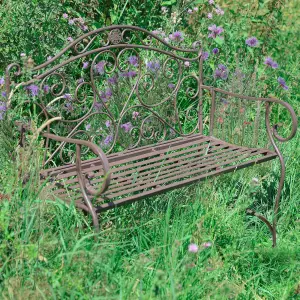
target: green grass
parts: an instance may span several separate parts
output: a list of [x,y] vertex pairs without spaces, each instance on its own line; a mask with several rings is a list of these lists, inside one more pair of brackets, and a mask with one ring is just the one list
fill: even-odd
[[[5,192],[11,199],[1,201],[0,222],[1,241],[0,256],[0,281],[3,299],[142,299],[295,299],[299,298],[300,254],[299,175],[297,171],[299,156],[295,151],[297,140],[285,145],[284,152],[287,162],[287,175],[281,203],[281,211],[278,226],[278,245],[275,249],[271,247],[270,235],[266,226],[257,219],[245,215],[246,208],[253,205],[267,216],[272,218],[272,199],[268,199],[268,194],[275,195],[279,172],[279,163],[275,161],[218,177],[133,204],[101,214],[101,232],[95,236],[90,219],[72,207],[68,207],[59,201],[55,202],[47,201],[47,192],[40,193],[36,179],[31,178],[25,187],[18,183],[15,167],[8,170]],[[198,254],[188,253],[188,246],[191,242],[200,245]],[[252,177],[263,178],[258,187],[251,184]],[[212,242],[212,247],[204,249],[201,245],[208,241]],[[33,168],[37,162],[33,158],[29,165]]]

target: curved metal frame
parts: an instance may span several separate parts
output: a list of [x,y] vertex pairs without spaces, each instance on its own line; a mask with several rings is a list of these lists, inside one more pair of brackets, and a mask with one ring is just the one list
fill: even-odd
[[[87,141],[71,138],[80,131],[78,127],[90,117],[97,114],[105,115],[112,123],[116,132],[111,150],[115,144],[122,118],[133,108],[142,108],[149,112],[139,128],[134,127],[130,131],[130,135],[138,129],[139,137],[133,148],[138,146],[141,139],[147,139],[143,129],[149,118],[155,118],[163,127],[162,138],[166,137],[166,127],[171,128],[177,134],[184,136],[192,135],[197,129],[203,134],[202,95],[202,90],[208,90],[211,95],[210,126],[210,135],[213,135],[215,112],[215,98],[217,92],[233,97],[237,97],[244,100],[264,102],[266,107],[265,122],[268,137],[280,161],[281,171],[279,184],[274,204],[274,216],[272,225],[266,218],[252,210],[247,210],[247,213],[257,217],[267,225],[272,235],[274,247],[276,243],[276,226],[278,214],[280,196],[283,188],[285,173],[285,166],[283,156],[275,142],[274,138],[281,142],[285,142],[293,138],[297,130],[297,117],[291,106],[287,103],[275,98],[261,98],[251,97],[229,92],[221,89],[203,85],[203,64],[201,44],[198,40],[192,45],[193,49],[184,49],[173,46],[166,42],[158,36],[142,28],[124,25],[114,25],[89,32],[76,39],[50,60],[38,66],[32,68],[32,72],[39,72],[47,67],[51,68],[40,74],[36,74],[31,80],[19,84],[18,86],[24,86],[41,80],[41,88],[50,76],[57,76],[61,81],[62,87],[57,92],[58,84],[53,84],[50,89],[52,95],[57,97],[46,105],[42,104],[41,108],[48,119],[57,117],[47,110],[47,106],[60,100],[66,87],[66,78],[58,72],[60,68],[78,59],[95,54],[90,70],[91,82],[82,82],[76,87],[75,100],[79,103],[84,103],[87,98],[86,94],[83,99],[79,99],[79,90],[84,86],[90,86],[93,92],[93,102],[101,98],[99,92],[95,86],[93,69],[99,56],[103,54],[109,54],[113,58],[114,64],[111,70],[105,72],[110,75],[114,70],[127,71],[129,65],[123,69],[120,64],[120,58],[127,49],[135,52],[139,62],[140,60],[139,54],[135,49],[141,49],[155,51],[168,56],[163,65],[163,75],[167,78],[172,78],[174,69],[168,67],[168,62],[173,61],[177,64],[179,71],[177,83],[173,92],[168,96],[155,105],[148,105],[139,94],[139,88],[143,77],[148,76],[151,80],[150,86],[143,86],[145,91],[150,91],[154,85],[154,79],[151,74],[141,74],[141,67],[139,63],[137,78],[133,85],[122,110],[120,119],[116,122],[113,115],[102,100],[102,104],[106,111],[104,112],[92,113],[92,106],[83,117],[75,120],[59,120],[67,124],[73,123],[77,124],[66,137],[60,137],[50,133],[50,125],[46,126],[48,130],[43,135],[46,139],[47,148],[51,139],[62,142],[45,163],[49,162],[54,155],[60,151],[60,156],[66,143],[72,143],[76,145],[76,168],[79,182],[85,204],[77,203],[77,206],[91,213],[95,227],[99,230],[99,224],[96,212],[89,197],[97,197],[105,192],[109,185],[111,176],[107,157],[101,148],[92,143],[92,137]],[[176,103],[177,94],[184,80],[193,77],[197,83],[197,90],[186,89],[186,96],[192,99],[198,99],[198,124],[190,133],[184,134],[180,125]],[[94,152],[101,160],[105,176],[103,186],[97,191],[87,186],[82,170],[81,153],[81,146],[86,146]],[[288,111],[292,119],[292,129],[290,135],[286,138],[281,137],[277,132],[278,124],[270,125],[271,103],[277,103],[284,106]],[[174,96],[175,119],[179,122],[179,132],[170,123],[155,112],[154,108],[170,100]],[[5,80],[8,103],[9,106],[12,96],[11,89],[11,70],[16,69],[14,76],[23,75],[19,64],[14,63],[7,66]],[[195,62],[199,64],[199,74],[182,77],[182,61]],[[58,65],[51,65],[70,50],[75,54]],[[127,108],[127,103],[135,92],[140,104]],[[159,133],[151,127],[150,137],[159,139]],[[100,47],[89,49],[98,38],[100,39]],[[196,54],[193,58],[184,57],[177,54],[178,51],[184,54]],[[122,49],[117,56],[111,49]],[[168,46],[168,51],[159,48],[159,45]],[[190,111],[185,114],[188,120]],[[129,38],[127,34],[133,34]],[[138,45],[135,40],[139,41]]]

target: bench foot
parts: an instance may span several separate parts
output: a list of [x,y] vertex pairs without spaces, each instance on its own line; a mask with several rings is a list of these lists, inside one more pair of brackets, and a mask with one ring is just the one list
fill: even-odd
[[246,213],[249,215],[255,216],[265,223],[268,227],[272,235],[273,247],[277,246],[276,245],[277,234],[276,233],[276,224],[274,221],[273,225],[263,216],[257,213],[253,210],[249,209],[247,209]]

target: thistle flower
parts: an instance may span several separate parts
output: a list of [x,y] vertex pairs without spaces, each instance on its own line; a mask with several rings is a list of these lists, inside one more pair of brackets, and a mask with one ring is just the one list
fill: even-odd
[[245,41],[248,46],[251,47],[255,47],[257,46],[259,42],[257,38],[253,36],[254,37],[251,37],[247,39],[245,40],[247,41]]
[[207,16],[208,19],[212,19],[213,15],[212,13],[208,13]]
[[20,56],[22,57],[26,57],[26,54],[25,53],[21,53]]
[[31,85],[24,88],[30,92],[32,96],[38,96],[39,91],[39,87],[35,85],[31,84],[33,85]]
[[0,80],[0,85],[4,85],[5,81],[4,77],[1,77]]
[[[209,38],[213,38],[214,39],[222,33],[224,32],[224,29],[222,27],[218,26],[217,26],[214,24],[208,27],[209,32],[210,30],[211,32],[208,36]],[[221,38],[223,38],[222,36]]]
[[64,19],[68,19],[68,14],[66,13],[64,13],[63,16]]
[[71,94],[67,93],[63,95],[63,98],[71,101],[72,99],[72,98]]
[[79,78],[77,82],[79,84],[83,83],[84,82],[84,78]]
[[201,245],[205,248],[208,248],[212,246],[212,243],[210,242],[206,242]]
[[72,37],[68,37],[67,40],[67,41],[72,42],[74,41]]
[[271,57],[267,57],[264,62],[265,65],[269,66],[274,69],[278,68],[278,63],[274,61],[273,61]]
[[111,125],[111,121],[109,120],[108,119],[105,123],[105,124],[108,129]]
[[132,117],[135,121],[138,117],[139,115],[139,112],[135,111],[132,113]]
[[210,54],[208,53],[210,52],[203,52],[202,54],[203,60],[207,60]]
[[43,88],[44,93],[48,94],[50,90],[50,86],[48,85],[44,85]]
[[5,98],[7,97],[7,94],[4,90],[1,94],[2,97]]
[[48,56],[47,59],[47,61],[50,61],[53,57],[52,56]]
[[104,70],[106,62],[105,61],[101,61],[97,63],[94,67],[97,73],[103,75],[105,71],[105,68]]
[[179,31],[177,31],[169,35],[170,40],[171,40],[175,41],[180,42],[184,40],[183,35],[183,33]]
[[110,144],[113,140],[113,135],[109,135],[105,138],[104,143],[106,145]]
[[123,124],[120,126],[126,133],[130,131],[133,127],[132,123],[130,122],[126,122],[128,123]]
[[87,124],[85,127],[86,130],[89,131],[91,127],[91,124]]
[[278,77],[278,82],[283,89],[288,90],[289,88],[286,84],[285,80],[281,77]]
[[117,75],[113,76],[107,79],[108,83],[113,84],[111,85],[116,85],[117,83],[117,76],[115,76]]
[[218,48],[214,48],[212,51],[212,53],[216,55],[217,54],[219,53],[219,49]]
[[219,64],[217,70],[216,68],[214,76],[217,80],[219,78],[225,80],[228,78],[228,70],[226,66],[222,64]]
[[215,11],[217,14],[218,15],[224,15],[224,10],[222,10],[218,5],[215,9]]
[[184,66],[188,68],[190,66],[190,62],[189,61],[185,61],[184,64]]
[[88,26],[86,25],[84,25],[80,28],[84,31],[87,31],[88,30]]
[[131,56],[128,58],[128,62],[133,66],[137,67],[138,65],[138,57],[136,56]]
[[5,102],[0,102],[0,120],[3,120],[4,118],[4,116],[7,110],[7,107]]
[[188,251],[191,253],[197,253],[198,251],[199,250],[197,245],[193,243],[188,246]]
[[68,22],[69,25],[74,25],[75,21],[72,19],[71,18]]
[[210,0],[208,1],[210,5],[214,4],[214,0]]
[[193,9],[196,13],[198,11],[198,7],[194,7]]
[[160,68],[160,64],[158,60],[154,61],[151,61],[147,62],[146,66],[148,69],[149,70],[153,72],[157,72]]
[[188,14],[192,14],[193,12],[193,10],[191,9],[189,9],[187,10]]
[[168,86],[170,89],[174,89],[175,88],[175,84],[171,83],[169,83]]
[[102,109],[103,105],[101,102],[95,102],[94,105],[94,109],[98,111]]
[[81,68],[86,69],[87,69],[89,65],[89,62],[83,62],[83,67]]
[[71,102],[66,102],[68,103],[65,103],[66,110],[69,112],[72,112],[74,110],[73,106]]

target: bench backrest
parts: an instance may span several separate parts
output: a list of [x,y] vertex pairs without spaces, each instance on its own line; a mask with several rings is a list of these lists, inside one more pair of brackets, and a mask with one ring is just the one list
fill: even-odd
[[[23,102],[26,111],[30,111],[29,107],[35,106],[34,110],[40,110],[39,122],[43,122],[56,117],[62,117],[46,127],[46,131],[62,136],[90,140],[101,146],[106,153],[155,143],[178,136],[189,135],[202,130],[201,91],[200,86],[202,82],[202,67],[201,48],[199,42],[194,43],[191,49],[178,48],[181,36],[174,36],[174,41],[168,42],[161,36],[140,28],[132,26],[112,26],[92,31],[83,35],[69,44],[66,48],[44,63],[30,69],[30,74],[22,72],[26,79],[22,84],[30,100]],[[72,162],[74,149],[68,149],[68,145],[54,143],[46,140],[47,153],[46,162],[50,161],[60,153],[61,160],[66,163]],[[10,93],[9,72],[6,85]]]

